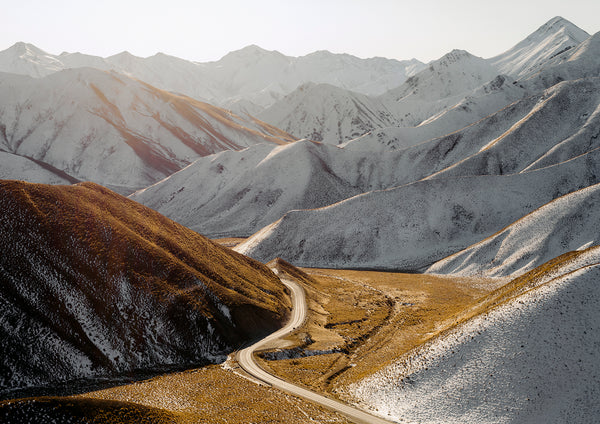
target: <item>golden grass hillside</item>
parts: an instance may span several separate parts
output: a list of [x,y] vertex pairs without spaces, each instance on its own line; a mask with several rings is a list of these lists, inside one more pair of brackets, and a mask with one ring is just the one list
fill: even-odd
[[304,325],[288,337],[288,348],[262,352],[262,366],[285,379],[319,391],[334,394],[343,393],[345,387],[364,378],[391,363],[401,356],[450,327],[483,298],[504,282],[492,279],[482,280],[429,275],[368,271],[297,268],[279,258],[269,263],[280,275],[298,281],[305,289],[308,306],[308,316]]
[[0,289],[0,337],[4,342],[3,362],[0,366],[0,392],[19,387],[42,385],[58,380],[131,374],[140,369],[169,368],[211,362],[243,343],[273,331],[285,320],[289,312],[290,302],[284,286],[266,266],[218,245],[151,210],[96,184],[84,183],[73,186],[50,186],[3,180],[0,184]]

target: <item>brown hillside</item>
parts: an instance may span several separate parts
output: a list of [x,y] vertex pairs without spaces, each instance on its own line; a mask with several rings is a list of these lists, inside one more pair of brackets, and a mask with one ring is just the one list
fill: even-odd
[[84,183],[73,186],[50,186],[3,180],[0,184],[0,313],[0,334],[5,350],[0,368],[0,392],[21,386],[42,385],[57,381],[130,373],[137,369],[148,369],[211,362],[243,343],[274,330],[286,317],[291,304],[278,278],[264,265],[224,248],[147,208],[94,183]]

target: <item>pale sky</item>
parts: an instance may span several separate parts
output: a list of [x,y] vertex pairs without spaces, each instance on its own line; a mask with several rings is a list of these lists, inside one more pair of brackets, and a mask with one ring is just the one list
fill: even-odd
[[0,51],[19,41],[31,43],[50,53],[79,52],[105,57],[126,50],[135,55],[145,57],[161,52],[194,61],[218,60],[228,52],[253,44],[291,56],[299,56],[318,50],[347,53],[364,58],[378,56],[399,59],[416,58],[425,62],[438,58],[454,48],[463,49],[482,57],[491,57],[508,49],[554,16],[562,16],[591,34],[600,31],[600,0],[506,0],[502,1],[468,0],[247,0],[106,0],[102,1],[74,0],[1,0]]

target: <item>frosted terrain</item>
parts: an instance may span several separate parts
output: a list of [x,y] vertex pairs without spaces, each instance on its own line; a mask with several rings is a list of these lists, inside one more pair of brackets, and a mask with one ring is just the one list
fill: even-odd
[[[76,180],[90,180],[126,192],[149,185],[182,168],[199,157],[227,149],[240,149],[260,142],[283,143],[294,140],[286,134],[261,122],[241,118],[224,110],[187,98],[168,93],[127,77],[90,68],[57,72],[39,79],[10,74],[0,74],[0,149],[21,156],[32,158],[65,172]],[[13,172],[11,178],[26,179],[26,175]],[[31,182],[52,182],[37,180]]]
[[379,95],[402,84],[406,78],[419,71],[425,65],[415,59],[403,61],[383,58],[362,59],[346,54],[334,54],[327,51],[320,51],[299,57],[286,56],[276,51],[268,51],[254,45],[229,53],[216,62],[197,63],[160,53],[146,58],[137,57],[126,51],[106,58],[77,53],[50,54],[30,44],[20,42],[0,53],[0,72],[5,72],[32,76],[38,78],[69,68],[91,67],[102,70],[111,70],[146,82],[158,88],[184,94],[197,99],[232,108],[237,112],[244,112],[250,109],[257,113],[305,83],[325,83],[364,94]]
[[600,244],[600,213],[600,186],[597,184],[561,197],[545,205],[515,222],[496,234],[466,249],[436,263],[427,270],[431,273],[447,273],[459,275],[516,276],[528,271],[566,252],[577,250]]
[[469,321],[350,388],[349,393],[364,406],[379,414],[403,422],[444,423],[591,423],[600,415],[600,362],[596,359],[600,340],[599,315],[600,305],[600,257],[597,251],[583,256],[577,264],[568,264],[561,276],[542,279],[539,287]]

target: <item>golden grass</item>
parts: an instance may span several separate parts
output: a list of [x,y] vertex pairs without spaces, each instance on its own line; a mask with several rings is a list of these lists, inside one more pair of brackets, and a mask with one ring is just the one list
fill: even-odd
[[[287,317],[291,303],[280,280],[264,265],[217,244],[146,207],[94,183],[83,183],[72,186],[52,186],[12,181],[1,181],[0,192],[6,205],[10,202],[12,210],[6,212],[5,225],[15,225],[10,231],[28,235],[32,227],[38,229],[44,240],[31,240],[39,247],[46,245],[54,254],[71,263],[81,265],[79,272],[106,289],[107,283],[122,275],[127,276],[130,283],[139,290],[151,291],[160,298],[176,298],[209,315],[216,313],[207,292],[194,282],[199,280],[226,305],[232,310],[232,316],[239,328],[252,334],[262,333],[260,326],[266,325],[270,331]],[[28,222],[8,223],[18,211]],[[82,254],[96,262],[97,267],[82,263]],[[82,284],[79,279],[72,284]]]
[[261,365],[275,374],[318,391],[335,393],[336,389],[360,380],[396,360],[402,355],[452,326],[459,320],[461,313],[477,304],[482,297],[491,292],[500,284],[498,280],[461,279],[429,275],[368,271],[317,269],[297,269],[283,261],[279,260],[271,263],[281,273],[300,282],[306,290],[309,314],[305,325],[288,338],[290,344],[307,350],[338,349],[335,353],[281,360],[262,360]]
[[210,366],[199,369],[162,376],[146,381],[77,396],[76,399],[99,399],[123,402],[135,402],[146,407],[162,410],[174,417],[175,422],[187,424],[196,423],[228,423],[232,424],[253,423],[305,423],[311,421],[326,423],[348,423],[346,419],[334,413],[292,396],[284,394],[278,390],[257,384],[219,366]]
[[225,247],[232,248],[236,246],[246,240],[248,238],[234,237],[227,237],[229,238],[224,238],[212,239],[212,241],[220,245]]

